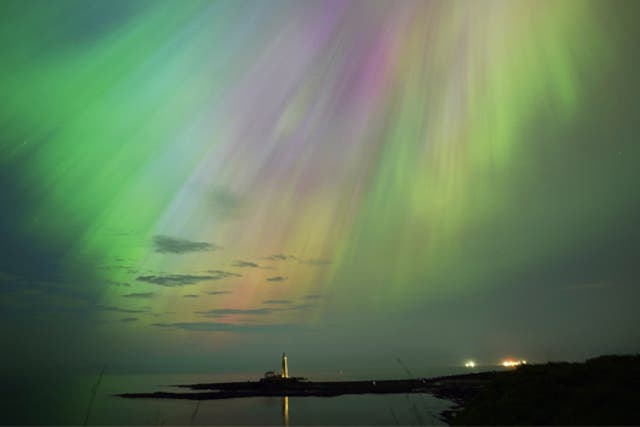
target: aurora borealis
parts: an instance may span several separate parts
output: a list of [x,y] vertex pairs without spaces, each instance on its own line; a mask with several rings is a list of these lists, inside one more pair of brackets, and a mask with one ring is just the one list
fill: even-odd
[[638,7],[635,2],[562,0],[446,1],[4,1],[0,3],[0,210],[0,304],[3,332],[15,350],[5,366],[91,368],[106,363],[120,370],[207,370],[262,369],[263,356],[289,352],[299,366],[330,366],[326,348],[340,348],[339,363],[356,365],[366,358],[381,366],[393,357],[456,364],[468,357],[489,361],[507,355],[535,360],[582,358],[603,353],[639,351],[638,278],[640,195],[638,95]]

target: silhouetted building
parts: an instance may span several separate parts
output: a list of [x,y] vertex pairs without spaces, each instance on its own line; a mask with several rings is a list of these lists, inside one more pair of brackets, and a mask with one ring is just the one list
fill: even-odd
[[281,378],[281,374],[278,374],[274,371],[269,371],[265,372],[263,379],[272,380]]

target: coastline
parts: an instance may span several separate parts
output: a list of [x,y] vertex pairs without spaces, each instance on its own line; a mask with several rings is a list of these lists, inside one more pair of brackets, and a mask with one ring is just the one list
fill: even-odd
[[460,407],[442,414],[444,421],[451,425],[640,425],[640,414],[637,409],[640,398],[640,355],[628,356],[602,356],[579,363],[558,362],[520,366],[511,371],[499,372],[475,396],[456,395],[455,390],[450,397]]
[[213,400],[263,396],[302,397],[306,396],[329,397],[351,394],[401,394],[424,393],[453,402],[456,406],[440,413],[441,420],[450,425],[609,425],[640,425],[640,415],[634,410],[640,400],[640,355],[630,356],[601,356],[582,363],[554,362],[543,364],[523,365],[508,371],[493,371],[435,377],[398,380],[378,380],[331,382],[317,382],[292,379],[271,382],[259,381],[187,384],[173,386],[187,391],[139,393],[125,393],[116,395],[123,398],[148,399]]
[[491,372],[474,373],[438,377],[395,380],[379,380],[324,382],[305,381],[297,379],[290,379],[286,381],[258,381],[175,385],[174,387],[192,390],[188,392],[170,392],[160,391],[148,393],[124,393],[117,397],[139,399],[167,399],[212,400],[248,397],[271,396],[310,396],[329,397],[350,394],[393,394],[428,393],[440,398],[452,400],[458,404],[466,401],[476,394],[493,379],[497,372]]

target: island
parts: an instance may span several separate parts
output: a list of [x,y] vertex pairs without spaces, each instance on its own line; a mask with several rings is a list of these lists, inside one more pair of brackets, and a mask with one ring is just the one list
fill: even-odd
[[190,390],[171,392],[162,391],[143,393],[126,393],[117,395],[125,398],[211,400],[247,397],[270,396],[316,396],[329,397],[350,394],[430,393],[442,398],[446,398],[462,403],[468,400],[486,386],[495,376],[496,372],[487,372],[424,378],[353,381],[310,381],[302,377],[289,377],[286,354],[282,355],[282,371],[278,374],[272,371],[267,372],[264,377],[257,381],[214,383],[175,385],[176,388]]

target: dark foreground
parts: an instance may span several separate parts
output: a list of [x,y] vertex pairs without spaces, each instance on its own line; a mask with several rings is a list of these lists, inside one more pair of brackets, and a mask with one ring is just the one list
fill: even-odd
[[442,414],[444,422],[455,425],[640,425],[640,355],[632,356],[604,356],[589,360],[584,363],[549,363],[542,365],[524,365],[509,371],[480,373],[420,379],[376,381],[322,382],[301,381],[296,379],[273,382],[249,382],[198,384],[175,386],[188,391],[122,394],[118,396],[129,398],[176,399],[205,400],[265,396],[336,396],[348,394],[427,393],[456,402],[459,408]]
[[497,373],[476,396],[461,402],[463,407],[460,411],[446,414],[448,422],[455,425],[640,425],[640,355],[634,356],[604,356],[588,360],[584,363],[550,363],[542,365],[524,365],[512,371]]

